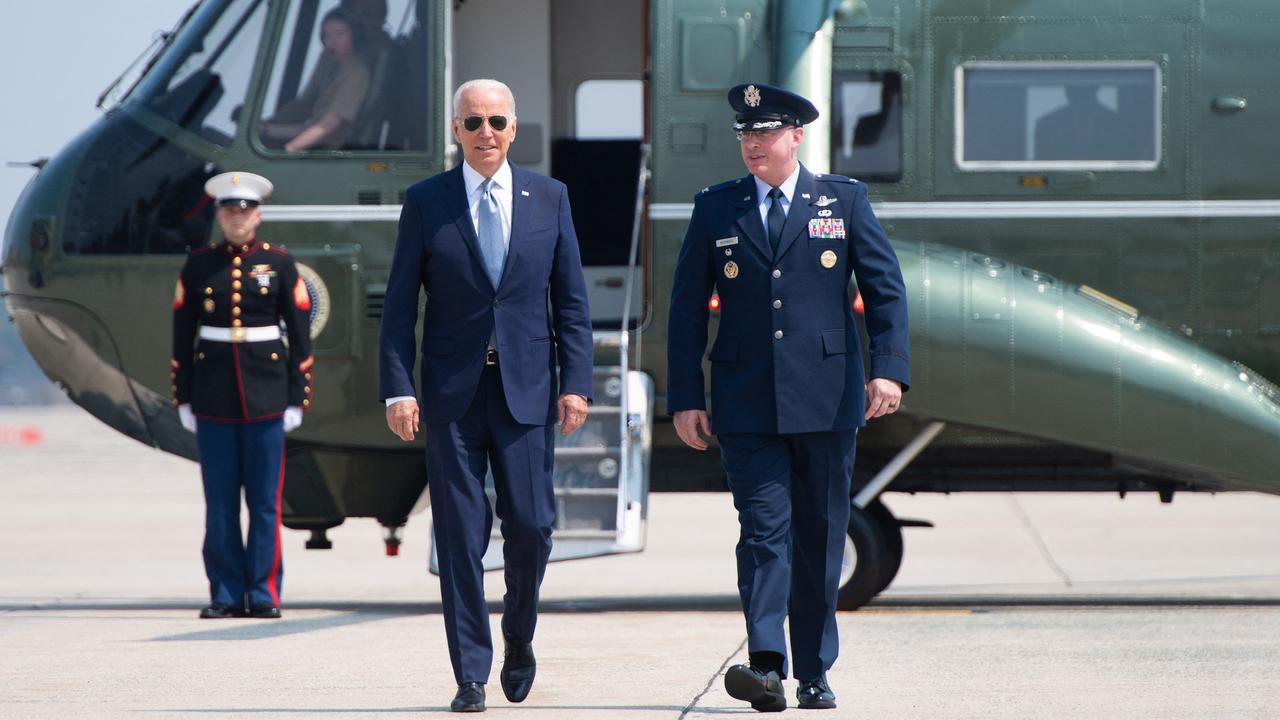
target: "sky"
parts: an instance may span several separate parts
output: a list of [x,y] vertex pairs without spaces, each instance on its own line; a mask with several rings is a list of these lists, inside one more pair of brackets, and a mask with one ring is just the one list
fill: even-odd
[[[96,98],[149,44],[158,31],[170,29],[195,0],[0,0],[0,125],[0,229],[4,228],[21,190],[35,173],[31,167],[7,167],[7,162],[25,162],[54,154],[102,115],[95,107]],[[0,316],[0,404],[46,401],[57,394],[42,376],[18,340],[14,326]]]
[[0,0],[0,98],[5,98],[0,110],[0,228],[4,227],[19,193],[34,173],[34,168],[12,168],[2,163],[25,162],[54,154],[102,114],[94,105],[97,97],[148,45],[157,32],[170,29],[195,0]]

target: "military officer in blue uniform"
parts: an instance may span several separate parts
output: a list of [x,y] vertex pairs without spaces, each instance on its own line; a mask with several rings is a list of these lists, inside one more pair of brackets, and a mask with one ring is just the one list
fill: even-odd
[[[259,241],[255,233],[262,219],[258,205],[273,189],[267,178],[245,172],[229,172],[210,178],[204,187],[217,203],[217,219],[225,237],[220,243],[191,252],[178,278],[173,303],[173,354],[171,360],[174,399],[183,427],[196,434],[206,502],[206,528],[203,555],[212,601],[199,613],[201,618],[279,617],[282,570],[280,539],[280,505],[283,476],[284,434],[298,427],[311,404],[313,360],[309,333],[310,296],[291,255],[278,245]],[[242,488],[249,513],[248,543],[241,541],[240,500]],[[282,342],[282,325],[289,344]]]
[[[735,87],[729,93],[743,159],[750,175],[704,189],[697,197],[675,270],[668,329],[668,407],[681,440],[697,450],[708,448],[702,435],[716,434],[741,527],[737,553],[739,590],[748,630],[749,663],[730,668],[725,675],[726,691],[759,711],[781,711],[787,706],[782,684],[789,671],[783,622],[790,618],[790,663],[799,682],[797,697],[801,708],[834,708],[836,699],[825,677],[839,653],[835,613],[844,542],[851,506],[850,491],[857,429],[869,419],[895,412],[908,382],[907,299],[897,258],[868,203],[866,186],[847,177],[812,173],[796,160],[805,125],[818,117],[818,110],[804,97],[756,82]],[[712,417],[706,414],[702,360],[707,343],[709,299],[714,291],[720,299],[720,326],[710,353]],[[864,302],[871,363],[865,372],[852,307],[854,278]]]

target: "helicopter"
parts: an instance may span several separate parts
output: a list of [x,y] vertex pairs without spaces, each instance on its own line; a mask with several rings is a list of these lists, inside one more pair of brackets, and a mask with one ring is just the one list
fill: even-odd
[[[566,182],[581,243],[596,334],[596,398],[586,428],[557,447],[557,559],[642,549],[649,491],[724,490],[718,456],[684,449],[665,415],[665,330],[674,264],[696,191],[743,173],[723,93],[739,82],[766,81],[810,97],[822,112],[800,148],[805,166],[865,181],[900,260],[909,293],[913,385],[899,413],[861,430],[840,607],[858,608],[890,585],[903,558],[903,528],[929,523],[895,517],[881,498],[885,492],[1049,491],[1154,492],[1166,503],[1179,491],[1280,491],[1280,397],[1269,378],[1280,377],[1280,181],[1273,150],[1280,111],[1265,62],[1280,26],[1280,11],[1262,0],[1119,0],[1089,8],[1069,0],[829,0],[651,0],[629,3],[546,0],[201,0],[98,100],[104,115],[39,168],[9,218],[2,257],[7,311],[38,364],[78,404],[129,437],[195,459],[195,439],[181,428],[169,399],[167,326],[172,282],[187,252],[219,239],[203,183],[215,173],[235,169],[267,175],[277,186],[260,231],[296,256],[311,296],[317,403],[287,445],[283,523],[309,533],[308,548],[328,547],[326,531],[352,517],[372,517],[384,526],[388,553],[395,553],[410,515],[425,502],[424,455],[388,433],[377,397],[376,345],[382,300],[404,188],[459,161],[448,134],[451,88],[471,77],[498,77],[516,93],[520,125],[510,160]],[[276,113],[298,97],[323,50],[317,27],[338,6],[367,19],[369,87],[340,147],[291,152],[268,130]]]

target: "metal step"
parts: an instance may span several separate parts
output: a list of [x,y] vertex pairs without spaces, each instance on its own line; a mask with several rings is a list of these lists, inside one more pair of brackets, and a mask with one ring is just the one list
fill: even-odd
[[567,459],[580,458],[592,458],[609,456],[620,457],[620,448],[616,446],[603,447],[597,446],[588,446],[586,447],[557,447],[555,450],[555,455],[558,459],[562,457]]

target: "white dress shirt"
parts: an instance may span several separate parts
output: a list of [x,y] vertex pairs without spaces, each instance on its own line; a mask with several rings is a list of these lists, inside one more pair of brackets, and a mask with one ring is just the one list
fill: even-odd
[[[780,203],[785,217],[789,209],[797,185],[800,165],[797,161],[796,167],[790,175],[779,187],[783,194]],[[767,217],[771,202],[768,195],[772,187],[763,181],[756,177],[755,182],[757,188],[758,208],[763,225],[767,231],[768,225]]]
[[[503,244],[509,249],[511,230],[513,192],[512,188],[513,182],[510,165],[504,162],[493,176],[492,193],[498,204],[503,232]],[[481,186],[485,178],[464,161],[462,165],[462,171],[468,202],[469,212],[478,236],[478,209],[482,195]]]
[[[504,245],[509,249],[510,242],[513,194],[513,179],[510,164],[504,162],[493,176],[492,193],[499,206]],[[478,209],[482,194],[481,186],[486,178],[464,161],[461,165],[469,211],[473,226],[478,236]],[[404,400],[415,400],[413,396],[397,396],[386,399],[387,407]]]

